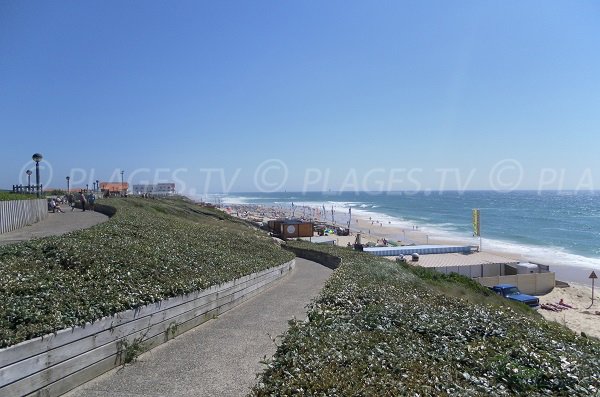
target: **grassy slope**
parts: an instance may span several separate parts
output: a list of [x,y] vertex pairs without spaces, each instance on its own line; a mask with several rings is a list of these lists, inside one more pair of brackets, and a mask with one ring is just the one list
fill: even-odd
[[220,283],[283,263],[294,257],[282,250],[267,237],[254,231],[242,223],[217,210],[195,206],[181,199],[167,200],[146,200],[129,198],[100,201],[117,209],[117,214],[107,222],[86,230],[0,248],[0,348],[67,327],[85,323],[113,313]]
[[0,192],[0,201],[20,200],[24,200],[35,199],[37,198],[35,194],[17,194],[10,192]]
[[[339,248],[316,247],[343,258],[343,265],[335,271],[318,298],[309,308],[308,322],[292,324],[274,358],[267,366],[252,394],[258,396],[302,394],[306,395],[383,396],[412,395],[459,396],[518,395],[542,396],[553,395],[594,395],[600,387],[600,343],[596,340],[577,336],[568,329],[546,321],[522,305],[508,303],[467,279],[460,277],[442,277],[421,271],[414,272],[393,262]],[[314,249],[316,245],[292,244]]]

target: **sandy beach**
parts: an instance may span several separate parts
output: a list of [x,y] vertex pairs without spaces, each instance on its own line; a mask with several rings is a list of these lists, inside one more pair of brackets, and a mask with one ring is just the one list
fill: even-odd
[[558,305],[560,300],[573,308],[565,308],[559,311],[539,310],[540,314],[548,321],[554,321],[568,327],[578,333],[583,332],[589,336],[600,338],[600,300],[597,299],[599,290],[595,290],[595,297],[593,306],[591,299],[591,288],[587,286],[574,283],[570,283],[568,288],[556,288],[550,293],[540,297],[540,304],[553,304],[558,307],[565,307]]
[[[570,266],[560,263],[543,263],[550,266],[550,270],[556,272],[556,279],[567,282],[570,286],[563,288],[556,288],[551,292],[540,297],[540,304],[556,304],[561,300],[572,307],[557,311],[539,309],[539,313],[547,320],[557,322],[569,328],[578,334],[582,332],[590,336],[600,338],[600,282],[596,283],[594,304],[590,308],[592,292],[591,282],[588,278],[593,269],[600,277],[600,269],[595,269]],[[361,243],[373,245],[381,244],[384,239],[399,245],[424,244],[443,244],[478,245],[479,240],[475,238],[460,240],[454,240],[435,238],[420,230],[416,226],[406,223],[394,222],[353,212],[351,222],[351,234],[347,236],[335,236],[337,245],[342,246],[354,243],[357,233],[361,233]],[[225,210],[232,215],[245,219],[257,222],[266,222],[270,219],[286,217],[293,217],[306,220],[317,221],[326,218],[331,224],[331,216],[329,212],[324,215],[321,209],[299,206],[292,208],[284,206],[273,207],[247,204],[226,205]],[[484,251],[509,258],[525,262],[530,260],[519,254],[501,251],[485,250],[485,238],[483,242]],[[334,218],[347,219],[347,214],[337,212]],[[347,227],[347,223],[335,222],[337,226]]]

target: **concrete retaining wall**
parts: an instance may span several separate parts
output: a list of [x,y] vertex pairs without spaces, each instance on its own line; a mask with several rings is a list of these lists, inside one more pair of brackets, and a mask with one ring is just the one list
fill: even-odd
[[329,268],[334,270],[341,265],[342,261],[340,257],[334,256],[323,252],[307,249],[295,247],[284,244],[281,247],[293,253],[298,257],[312,261],[316,262]]
[[502,283],[511,284],[517,286],[522,293],[533,295],[541,295],[552,291],[555,285],[555,272],[548,272],[546,273],[539,273],[523,274],[504,276],[487,277],[477,278],[476,280],[482,285],[490,287]]
[[95,212],[98,212],[103,214],[109,217],[109,218],[115,215],[117,211],[114,207],[108,205],[100,204],[96,203],[94,207]]
[[34,199],[32,200],[22,200],[0,201],[0,234],[15,230],[40,221],[48,217],[47,199]]
[[282,265],[243,277],[230,282],[201,291],[168,299],[157,303],[118,313],[82,327],[67,329],[0,350],[0,396],[26,396],[49,397],[58,396],[131,359],[131,354],[149,350],[219,315],[255,295],[286,274],[295,267],[295,259]]
[[[456,273],[462,275],[466,276],[470,278],[489,277],[501,276],[504,268],[504,264],[492,264],[488,263],[483,265],[455,266],[427,267],[444,274]],[[418,263],[414,264],[418,266]]]

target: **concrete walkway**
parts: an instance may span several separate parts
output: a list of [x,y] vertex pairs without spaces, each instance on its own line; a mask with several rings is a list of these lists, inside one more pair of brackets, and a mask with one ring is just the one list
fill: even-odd
[[245,396],[256,382],[256,376],[265,366],[259,362],[265,357],[270,357],[277,351],[272,339],[286,332],[288,319],[305,319],[305,306],[316,296],[331,273],[330,269],[313,262],[297,258],[296,267],[290,274],[269,289],[218,317],[140,356],[136,362],[121,369],[115,369],[75,389],[64,396],[71,397],[138,397],[143,396],[156,397]]
[[77,230],[88,228],[97,224],[104,222],[110,218],[100,213],[88,210],[84,212],[80,209],[76,209],[72,212],[68,206],[63,205],[65,213],[49,213],[46,219],[32,225],[5,233],[0,234],[0,246],[48,236],[58,235]]

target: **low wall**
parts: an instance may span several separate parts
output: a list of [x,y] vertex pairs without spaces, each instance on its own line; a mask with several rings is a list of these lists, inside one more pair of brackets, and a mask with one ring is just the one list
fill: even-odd
[[130,360],[133,353],[138,353],[149,350],[225,312],[265,289],[273,282],[284,276],[295,267],[295,259],[282,265],[243,277],[230,282],[201,291],[168,299],[157,303],[118,313],[82,327],[76,327],[31,340],[0,350],[0,396],[26,396],[49,397],[58,396]]
[[33,199],[31,200],[20,200],[0,201],[0,234],[15,230],[40,221],[48,217],[47,199]]
[[517,286],[522,293],[533,295],[541,295],[552,291],[555,285],[555,272],[548,272],[544,273],[538,273],[522,274],[503,276],[483,277],[475,279],[481,284],[488,287],[503,283]]
[[504,265],[499,263],[495,264],[488,263],[486,264],[480,264],[465,266],[451,266],[429,267],[429,268],[444,274],[456,273],[462,275],[466,276],[470,278],[491,277],[501,276],[503,271]]
[[312,261],[313,261],[334,270],[341,265],[342,261],[340,257],[334,256],[323,252],[307,249],[295,247],[290,246],[284,243],[281,247],[293,253],[298,257]]
[[[100,213],[109,217],[109,218],[115,215],[117,211],[116,208],[113,207],[109,205],[95,203],[94,207],[94,211]],[[76,202],[74,206],[78,209],[82,209],[82,207],[81,202]],[[89,203],[86,207],[88,211],[90,207]]]
[[94,206],[94,211],[97,212],[101,213],[109,217],[109,218],[115,215],[117,211],[114,207],[108,205],[100,204],[96,203]]

